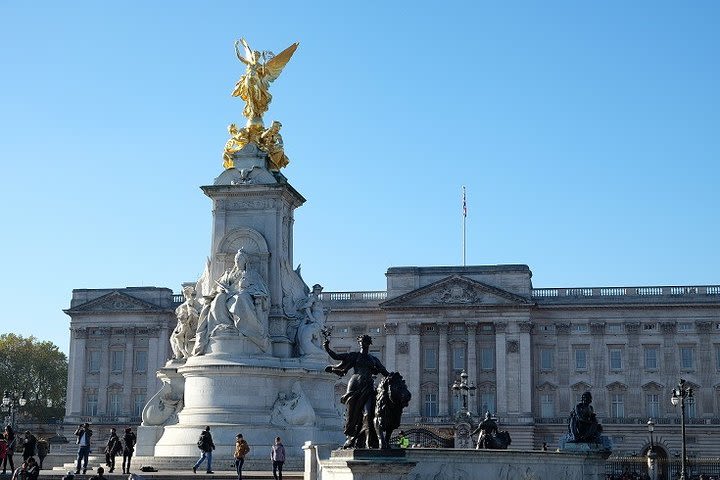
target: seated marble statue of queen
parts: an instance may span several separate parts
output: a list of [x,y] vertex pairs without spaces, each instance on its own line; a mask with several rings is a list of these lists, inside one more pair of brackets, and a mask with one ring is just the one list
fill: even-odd
[[235,256],[234,265],[223,273],[215,283],[213,295],[207,297],[198,322],[194,355],[201,355],[205,353],[210,338],[217,333],[226,332],[230,329],[235,329],[243,337],[249,339],[261,352],[268,352],[270,345],[267,324],[269,291],[261,275],[249,266],[248,256],[241,248]]

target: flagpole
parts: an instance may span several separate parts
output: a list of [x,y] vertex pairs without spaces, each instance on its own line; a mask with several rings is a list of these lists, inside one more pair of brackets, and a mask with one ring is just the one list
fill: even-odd
[[466,194],[466,190],[464,185],[462,188],[462,202],[463,224],[463,230],[462,249],[463,267],[467,266],[466,265],[466,223],[467,213]]

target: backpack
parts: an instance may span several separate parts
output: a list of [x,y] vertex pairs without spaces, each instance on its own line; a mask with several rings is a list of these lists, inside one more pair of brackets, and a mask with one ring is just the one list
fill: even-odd
[[204,442],[204,437],[201,435],[198,440],[197,443],[197,445],[200,450],[204,450],[205,440]]

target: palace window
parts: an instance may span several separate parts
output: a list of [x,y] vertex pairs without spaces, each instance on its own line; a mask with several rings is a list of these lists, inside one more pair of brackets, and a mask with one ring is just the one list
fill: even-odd
[[576,348],[574,352],[575,354],[575,370],[587,370],[587,358],[588,350],[585,348]]
[[101,358],[99,350],[88,350],[88,373],[96,373],[100,371]]
[[480,366],[482,370],[493,370],[495,367],[495,352],[493,347],[480,347]]
[[651,418],[658,418],[660,415],[660,407],[659,394],[653,394],[646,394],[646,404],[647,416]]
[[618,334],[622,333],[622,324],[616,323],[611,323],[607,325],[607,330],[609,334]]
[[453,356],[453,370],[459,371],[465,368],[465,346],[456,346],[452,348]]
[[134,353],[134,358],[135,372],[142,373],[147,372],[147,356],[148,352],[144,350],[136,350]]
[[587,324],[575,324],[574,327],[574,331],[577,333],[587,333],[589,329]]
[[624,418],[624,394],[611,394],[611,418]]
[[437,394],[433,393],[426,393],[424,397],[424,416],[429,417],[434,417],[438,416],[438,403]]
[[646,370],[656,370],[658,367],[658,348],[653,346],[654,347],[645,347],[644,352],[644,366]]
[[435,347],[425,347],[424,352],[424,368],[427,370],[433,370],[437,369],[437,352]]
[[716,365],[716,370],[720,371],[720,345],[715,345],[715,349]]
[[133,415],[136,417],[141,417],[145,402],[145,394],[135,394],[133,398]]
[[553,350],[549,348],[540,348],[540,369],[547,371],[553,369]]
[[109,415],[114,416],[119,416],[121,411],[121,393],[111,393],[109,397]]
[[555,403],[554,394],[550,393],[545,393],[540,395],[540,414],[542,418],[551,418],[555,416]]
[[681,368],[686,370],[690,370],[694,369],[694,348],[690,346],[680,347]]
[[[688,419],[695,418],[697,416],[695,396],[685,399],[686,415]],[[693,388],[694,392],[693,395],[699,395],[695,388]]]
[[98,409],[98,397],[97,393],[86,393],[85,398],[85,415],[90,416],[96,416]]
[[124,361],[124,350],[110,350],[110,357],[111,371],[114,373],[119,373],[123,371]]
[[461,411],[463,406],[463,402],[461,397],[460,394],[452,394],[452,409],[451,413],[455,413]]
[[693,324],[688,322],[683,322],[678,324],[678,331],[682,331],[686,332],[694,330],[693,329]]
[[618,348],[609,348],[609,364],[610,370],[622,370],[622,349]]
[[482,392],[479,396],[479,400],[478,404],[479,410],[478,414],[483,415],[487,412],[493,414],[496,412],[495,393],[493,392]]

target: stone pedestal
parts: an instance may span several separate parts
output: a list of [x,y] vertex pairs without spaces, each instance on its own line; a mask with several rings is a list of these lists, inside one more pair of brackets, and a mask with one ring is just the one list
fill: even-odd
[[322,479],[333,480],[345,479],[362,480],[402,480],[407,479],[409,474],[415,467],[417,463],[406,458],[406,449],[376,450],[336,450],[332,452],[329,460],[322,465]]
[[429,480],[444,479],[462,480],[489,479],[515,480],[522,479],[583,480],[604,480],[606,455],[592,452],[576,453],[549,452],[522,450],[487,450],[431,449],[424,448],[383,451],[377,450],[358,450],[334,451],[327,457],[318,449],[314,455],[308,452],[315,446],[305,445],[306,462],[316,461],[317,465],[305,465],[305,480],[395,479]]
[[[301,446],[307,441],[337,445],[343,441],[342,420],[333,405],[335,378],[323,371],[326,362],[294,358],[279,358],[268,355],[251,357],[212,353],[207,355],[192,357],[176,370],[184,379],[184,407],[178,414],[176,423],[159,426],[142,426],[138,429],[139,449],[143,455],[168,456],[196,456],[198,452],[196,444],[199,433],[209,425],[218,452],[232,452],[236,434],[241,432],[252,445],[272,445],[275,436],[281,436],[290,457],[301,457]],[[292,418],[280,423],[271,421],[274,409],[278,408],[279,399],[299,399],[315,415]],[[151,452],[147,442],[157,439]]]

